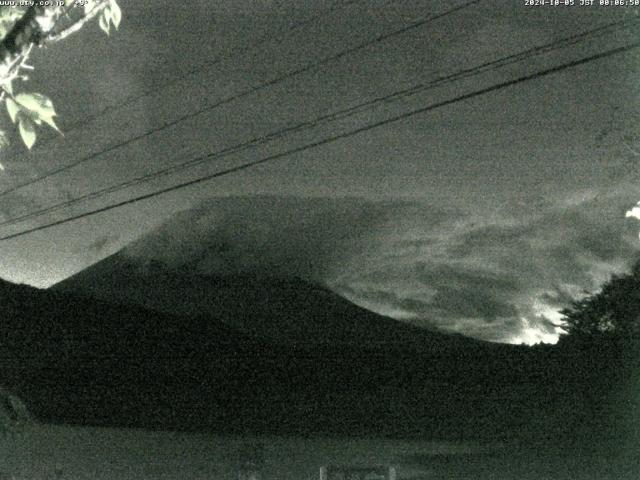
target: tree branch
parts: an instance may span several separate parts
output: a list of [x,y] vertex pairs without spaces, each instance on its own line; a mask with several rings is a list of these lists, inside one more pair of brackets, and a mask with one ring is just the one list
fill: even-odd
[[11,63],[27,49],[33,44],[38,44],[41,36],[41,30],[37,20],[37,16],[43,9],[43,7],[30,6],[19,20],[17,20],[13,27],[7,34],[0,44],[0,63]]
[[27,8],[22,17],[17,20],[12,28],[0,43],[0,83],[5,83],[16,74],[16,65],[21,66],[33,45],[38,46],[59,41],[79,30],[88,22],[101,13],[109,5],[109,0],[96,0],[94,7],[69,26],[54,34],[55,24],[59,22],[63,14],[68,14],[70,10],[53,7],[48,8],[33,5]]
[[93,19],[108,6],[108,0],[104,0],[98,4],[89,12],[64,29],[56,33],[50,33],[43,38],[41,44],[47,44],[54,43],[62,40],[81,29],[85,24]]

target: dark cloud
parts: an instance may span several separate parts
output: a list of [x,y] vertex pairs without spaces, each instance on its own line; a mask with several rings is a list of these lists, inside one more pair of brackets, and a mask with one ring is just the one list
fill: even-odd
[[198,208],[181,213],[152,234],[125,250],[129,255],[153,257],[172,266],[200,271],[230,274],[249,271],[263,271],[275,274],[292,275],[322,280],[347,263],[370,252],[378,252],[388,239],[408,230],[414,225],[430,225],[434,227],[451,217],[450,213],[434,209],[421,209],[413,202],[372,202],[354,198],[319,199],[305,199],[290,197],[255,196],[222,198],[209,201]]
[[577,298],[580,294],[589,292],[585,289],[579,291],[573,290],[559,285],[555,285],[548,290],[542,293],[539,297],[542,301],[551,306],[560,309],[571,304],[571,302]]
[[415,201],[376,202],[355,198],[334,199],[258,196],[211,199],[197,208],[180,213],[153,233],[126,248],[125,254],[161,261],[170,267],[205,273],[229,274],[252,271],[281,275],[294,275],[322,282],[364,307],[423,326],[457,332],[492,341],[531,342],[554,339],[557,334],[558,311],[584,290],[593,290],[613,272],[623,270],[635,257],[637,237],[634,226],[624,219],[625,198],[615,196],[585,201],[549,203],[544,212],[503,215],[485,219]]
[[470,288],[451,287],[441,286],[438,290],[431,303],[431,307],[445,312],[450,316],[459,316],[469,318],[478,318],[486,322],[491,322],[498,318],[505,317],[515,317],[518,313],[517,309],[512,305],[506,302],[493,298],[484,291],[480,289],[470,287]]
[[447,285],[477,290],[484,290],[493,294],[502,291],[513,291],[518,289],[519,277],[513,274],[499,273],[485,269],[476,267],[470,268],[466,266],[455,263],[456,258],[451,256],[451,263],[443,264],[429,264],[421,262],[417,264],[417,271],[419,280],[426,285],[430,286],[437,285]]
[[475,228],[461,235],[449,249],[451,255],[457,257],[466,257],[474,255],[478,250],[511,248],[512,249],[520,249],[528,247],[527,237],[531,234],[533,226],[529,225],[517,224],[519,225],[488,225]]
[[119,235],[108,235],[100,238],[92,242],[87,246],[86,250],[90,253],[97,255],[101,253],[110,245],[114,243],[119,239]]
[[[350,291],[350,296],[373,308],[386,303],[387,312],[397,312],[417,323],[426,323],[490,340],[522,341],[551,340],[557,333],[558,312],[585,291],[594,291],[610,275],[626,268],[637,256],[637,238],[634,225],[624,218],[624,209],[630,205],[628,197],[620,195],[575,202],[549,204],[545,212],[500,218],[485,226],[478,220],[464,224],[459,228],[442,229],[441,235],[412,241],[409,249],[404,242],[388,242],[387,251],[396,252],[392,262],[387,255],[366,272],[355,273],[336,286],[350,282],[358,287]],[[388,289],[397,293],[389,296]]]

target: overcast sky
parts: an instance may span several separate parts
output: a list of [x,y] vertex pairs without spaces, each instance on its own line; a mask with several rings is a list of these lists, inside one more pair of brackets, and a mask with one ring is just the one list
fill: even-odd
[[[225,232],[240,253],[268,246],[271,258],[292,262],[280,232],[288,232],[313,267],[282,269],[307,273],[364,306],[395,317],[501,341],[554,340],[555,330],[544,317],[583,289],[593,289],[612,272],[624,269],[637,253],[637,225],[623,213],[640,199],[636,150],[640,150],[640,53],[636,49],[458,103],[254,168],[120,209],[1,243],[0,275],[10,280],[46,287],[115,252],[178,212],[196,205],[231,212],[206,232]],[[93,25],[66,41],[33,54],[34,70],[29,88],[52,97],[65,137],[43,135],[30,153],[15,138],[3,154],[0,192],[189,113],[402,26],[466,3],[445,1],[359,0],[355,2],[242,0],[171,2],[120,0],[124,16],[120,30],[107,37]],[[306,72],[85,162],[82,166],[0,197],[4,218],[14,217],[210,152],[386,94],[619,20],[637,18],[634,8],[579,7],[526,7],[523,1],[484,1]],[[288,149],[397,114],[639,40],[635,26],[422,93],[183,172],[2,230],[11,233]],[[321,266],[299,232],[306,228],[317,233],[317,243],[330,244]],[[278,197],[287,197],[281,214],[266,214]],[[122,105],[91,122],[82,121],[111,105]],[[187,73],[218,58],[222,60],[191,75]],[[318,16],[298,29],[291,26]]]

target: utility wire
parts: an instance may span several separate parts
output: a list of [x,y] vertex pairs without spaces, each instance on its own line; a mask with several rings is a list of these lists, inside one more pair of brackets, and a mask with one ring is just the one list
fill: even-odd
[[280,43],[285,37],[289,33],[330,15],[335,12],[361,1],[362,0],[347,0],[337,3],[316,15],[296,23],[286,28],[283,28],[274,35],[271,31],[266,33],[247,46],[241,48],[235,49],[217,56],[212,60],[205,62],[188,70],[170,81],[165,83],[160,83],[151,87],[139,94],[133,94],[126,97],[118,103],[111,105],[105,107],[99,111],[84,118],[68,126],[64,132],[66,134],[95,121],[108,113],[130,105],[132,103],[156,94],[163,90],[179,84],[183,80],[189,77],[197,74],[222,62],[235,56],[243,55],[253,50],[262,46],[267,42],[273,42]]
[[401,121],[416,115],[420,114],[516,85],[594,61],[633,50],[640,47],[640,41],[631,44],[609,50],[520,77],[439,102],[405,112],[386,119],[365,125],[352,130],[335,135],[257,160],[215,172],[211,174],[142,195],[49,223],[1,237],[0,241],[16,238],[52,227],[128,205],[207,181],[247,169],[340,140],[358,135],[358,134]]
[[508,65],[523,61],[535,56],[547,53],[576,44],[582,41],[604,35],[619,27],[626,28],[637,24],[640,20],[636,19],[632,21],[617,21],[549,43],[535,47],[444,76],[440,76],[429,82],[416,85],[345,108],[292,126],[286,127],[215,152],[175,165],[170,166],[93,192],[0,222],[0,227],[16,224],[23,221],[72,206],[86,200],[90,200],[178,172],[258,146],[292,133],[309,129],[355,115],[374,108],[382,103],[408,97],[462,79],[493,71]]
[[482,0],[471,0],[439,14],[433,15],[411,23],[399,29],[383,34],[342,51],[276,77],[259,85],[222,99],[193,112],[183,115],[158,127],[152,129],[123,141],[109,146],[64,166],[52,170],[40,176],[10,188],[0,193],[0,197],[4,196],[58,174],[69,170],[105,154],[143,139],[171,127],[244,97],[260,91],[307,72],[364,49],[369,46],[382,42],[425,25],[431,22],[457,12],[480,2]]

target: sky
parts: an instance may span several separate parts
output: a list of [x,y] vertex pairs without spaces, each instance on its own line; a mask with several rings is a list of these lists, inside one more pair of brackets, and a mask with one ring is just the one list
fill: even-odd
[[[160,226],[178,212],[195,208],[201,225],[171,231],[176,244],[224,242],[226,250],[206,259],[206,271],[232,271],[268,265],[321,281],[360,305],[396,318],[496,341],[532,343],[557,340],[557,310],[583,291],[592,291],[612,273],[623,271],[638,255],[637,219],[624,214],[639,201],[637,160],[640,156],[640,48],[463,101],[249,169],[128,206],[0,243],[0,277],[45,288],[117,251]],[[12,144],[0,153],[5,170],[0,174],[0,213],[5,220],[86,194],[150,172],[433,79],[623,19],[633,20],[639,12],[630,7],[526,7],[522,1],[484,1],[334,60],[86,161],[77,167],[5,195],[1,193],[48,172],[344,50],[466,2],[357,0],[350,2],[275,0],[164,2],[120,0],[124,18],[120,29],[108,37],[92,24],[64,42],[34,52],[31,62],[35,69],[23,90],[43,92],[53,100],[64,137],[44,132],[30,153],[12,133]],[[639,40],[637,25],[420,93],[181,172],[12,226],[0,227],[5,235],[277,153],[401,113]]]

